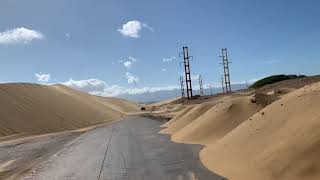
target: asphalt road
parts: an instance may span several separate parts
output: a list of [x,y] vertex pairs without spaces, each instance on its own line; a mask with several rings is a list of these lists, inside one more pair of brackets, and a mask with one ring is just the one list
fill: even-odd
[[66,146],[50,158],[34,168],[22,178],[27,180],[31,179],[44,180],[71,180],[75,179],[92,180],[158,180],[220,180],[224,178],[214,174],[209,171],[203,166],[199,160],[198,155],[201,146],[195,145],[189,145],[171,142],[169,136],[158,134],[160,128],[161,122],[147,118],[137,117],[120,121],[116,123],[89,131],[74,139]]

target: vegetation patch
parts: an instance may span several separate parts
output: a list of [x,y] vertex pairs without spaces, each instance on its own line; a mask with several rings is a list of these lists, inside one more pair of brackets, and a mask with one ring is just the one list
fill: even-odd
[[268,84],[271,84],[285,80],[294,79],[305,77],[307,76],[303,75],[286,75],[283,74],[279,75],[275,75],[264,78],[257,81],[249,87],[252,88],[258,88]]

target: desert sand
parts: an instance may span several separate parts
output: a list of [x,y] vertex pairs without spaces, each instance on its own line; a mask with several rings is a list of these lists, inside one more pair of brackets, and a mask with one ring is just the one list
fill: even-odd
[[63,85],[44,85],[25,83],[9,83],[0,85],[0,137],[8,136],[31,135],[50,133],[68,130],[72,130],[82,128],[93,125],[118,119],[125,117],[126,113],[138,111],[139,109],[138,105],[128,101],[114,98],[104,98],[95,96],[69,88]]
[[[189,106],[180,111],[172,120],[163,125],[164,128],[160,133],[170,134],[173,141],[185,143],[201,144],[206,146],[199,154],[201,160],[206,167],[212,171],[229,179],[244,180],[268,180],[287,179],[294,180],[307,179],[313,180],[320,179],[320,165],[319,161],[320,155],[320,113],[319,109],[320,101],[320,83],[315,83],[307,85],[303,83],[294,83],[286,82],[277,83],[273,86],[269,85],[258,90],[245,93],[237,92],[225,97],[218,103],[209,103],[214,101],[218,98],[215,97],[208,102]],[[262,99],[259,94],[265,93]],[[258,93],[259,97],[255,97]]]
[[219,142],[210,144],[199,154],[204,164],[212,170],[218,173],[223,174],[232,179],[320,179],[320,165],[319,161],[320,153],[320,113],[319,109],[320,95],[320,83],[316,83],[308,86],[286,95],[279,100],[255,114],[253,116],[224,137]]

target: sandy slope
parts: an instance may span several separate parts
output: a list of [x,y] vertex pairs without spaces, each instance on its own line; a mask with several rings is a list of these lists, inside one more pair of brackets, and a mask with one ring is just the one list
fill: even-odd
[[232,179],[320,179],[320,164],[319,160],[320,156],[320,113],[319,109],[320,95],[320,83],[316,83],[303,88],[286,95],[281,99],[268,106],[260,112],[251,117],[251,120],[245,122],[218,142],[210,145],[201,152],[200,156],[205,165],[215,172],[225,175]]
[[188,106],[169,122],[163,125],[166,129],[162,130],[162,133],[172,134],[172,139],[179,142],[201,144],[206,146],[200,153],[200,157],[205,166],[214,172],[231,179],[248,180],[258,180],[289,179],[295,180],[302,179],[313,180],[320,179],[320,112],[319,108],[320,102],[320,83],[314,83],[285,95],[281,95],[280,99],[274,102],[263,109],[259,103],[254,103],[250,94],[245,94],[239,95],[234,94],[226,98],[218,104],[215,104],[210,107],[209,103],[205,103],[192,107]]
[[169,121],[162,125],[161,127],[168,127],[172,124],[180,119],[194,107],[192,106],[188,106],[190,107],[187,107],[180,112],[173,118]]
[[178,131],[183,128],[187,125],[193,121],[202,114],[204,113],[214,105],[211,103],[205,103],[197,105],[189,111],[183,116],[175,121],[171,121],[172,123],[165,129],[161,131],[161,133],[168,134],[172,134]]
[[246,97],[232,97],[228,98],[216,105],[212,107],[207,111],[179,131],[173,134],[172,139],[179,142],[184,142],[200,144],[204,144],[213,143],[217,141],[223,137],[259,110],[259,106],[249,101],[250,97],[244,96]]
[[69,95],[80,100],[81,101],[86,102],[88,98],[91,99],[93,99],[98,102],[110,108],[123,113],[127,113],[140,111],[139,105],[136,103],[123,99],[111,97],[90,96],[87,95],[89,94],[79,91],[75,91],[75,90],[68,87],[60,84],[55,84],[57,85],[52,85],[51,87],[56,89],[59,91]]
[[[124,112],[134,111],[138,108],[122,100],[118,102],[115,106],[112,105],[115,99],[111,101],[71,89],[62,85],[57,85],[49,86],[25,83],[11,83],[9,84],[0,84],[0,136],[5,136],[22,133],[27,134],[40,134],[80,128],[106,121],[118,119],[124,116]],[[124,108],[120,108],[121,104],[125,104]]]

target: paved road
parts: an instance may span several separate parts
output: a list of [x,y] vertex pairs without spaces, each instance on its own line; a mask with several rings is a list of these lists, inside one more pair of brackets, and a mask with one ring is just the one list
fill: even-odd
[[220,180],[225,178],[223,178],[212,173],[202,166],[198,158],[198,153],[201,147],[197,145],[187,145],[170,142],[170,136],[158,134],[161,123],[158,121],[146,118],[138,117],[128,119],[103,127],[92,130],[75,139],[67,146],[27,174],[22,178],[27,180],[31,179],[60,180],[66,179],[103,180],[193,180],[197,179],[202,180]]

